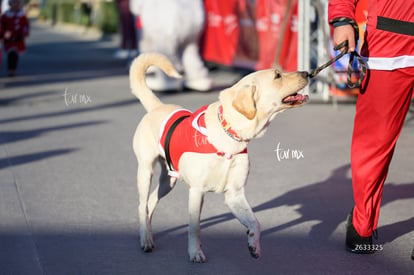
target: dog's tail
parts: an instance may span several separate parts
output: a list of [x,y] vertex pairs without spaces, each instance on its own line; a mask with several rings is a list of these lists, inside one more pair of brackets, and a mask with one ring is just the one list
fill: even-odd
[[156,53],[145,53],[140,55],[132,62],[129,75],[131,92],[139,99],[146,110],[150,111],[163,104],[159,99],[148,87],[145,80],[145,74],[148,68],[153,65],[158,67],[165,72],[168,76],[176,78],[181,78],[181,76],[174,67],[167,57],[163,55]]

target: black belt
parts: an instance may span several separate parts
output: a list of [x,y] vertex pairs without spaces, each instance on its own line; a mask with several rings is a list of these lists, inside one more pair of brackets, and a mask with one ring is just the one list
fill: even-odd
[[414,22],[403,21],[384,17],[378,15],[377,20],[377,29],[386,31],[405,35],[414,36]]

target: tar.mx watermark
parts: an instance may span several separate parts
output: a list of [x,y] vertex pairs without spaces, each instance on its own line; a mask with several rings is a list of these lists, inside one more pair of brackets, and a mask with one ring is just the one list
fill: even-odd
[[304,157],[304,155],[303,150],[297,149],[287,148],[283,148],[280,143],[277,144],[277,148],[274,150],[276,154],[277,159],[280,163],[283,160],[296,160],[303,159]]
[[91,104],[92,103],[92,99],[91,98],[88,94],[84,93],[77,93],[70,92],[68,88],[66,88],[63,95],[66,107],[67,106],[80,104],[83,105]]

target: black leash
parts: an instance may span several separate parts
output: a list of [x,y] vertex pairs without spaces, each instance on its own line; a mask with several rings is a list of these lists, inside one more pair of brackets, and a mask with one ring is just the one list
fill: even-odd
[[[350,57],[347,70],[347,83],[348,87],[352,88],[356,88],[361,86],[362,81],[365,77],[367,69],[367,67],[362,58],[356,51],[350,52]],[[338,60],[348,53],[349,46],[348,45],[348,40],[347,40],[334,47],[334,50],[339,50],[344,49],[338,55],[330,60],[326,63],[316,68],[308,74],[311,79],[316,76],[319,72],[331,65]],[[360,78],[354,83],[351,78],[352,74],[352,65],[356,57],[359,64],[360,70]]]

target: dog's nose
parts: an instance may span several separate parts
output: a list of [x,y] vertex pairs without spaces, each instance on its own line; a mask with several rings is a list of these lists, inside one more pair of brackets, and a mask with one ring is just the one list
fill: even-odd
[[304,71],[300,72],[300,73],[303,78],[307,78],[309,75],[310,74],[306,71]]

